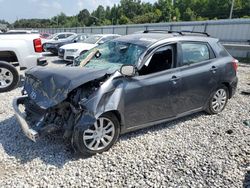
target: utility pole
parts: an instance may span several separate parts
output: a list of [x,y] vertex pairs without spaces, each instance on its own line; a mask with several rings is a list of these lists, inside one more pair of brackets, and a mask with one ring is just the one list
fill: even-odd
[[229,19],[232,19],[234,6],[235,0],[232,0],[231,8],[230,13]]

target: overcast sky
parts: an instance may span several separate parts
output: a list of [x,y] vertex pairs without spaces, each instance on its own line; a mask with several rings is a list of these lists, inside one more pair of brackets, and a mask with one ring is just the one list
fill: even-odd
[[[73,15],[77,14],[81,10],[86,8],[91,11],[98,7],[98,5],[108,6],[112,7],[115,4],[119,3],[119,0],[0,0],[0,18],[12,23],[17,19],[26,18],[50,18],[62,12],[66,13],[68,15]],[[144,2],[154,2],[157,0],[141,0]]]

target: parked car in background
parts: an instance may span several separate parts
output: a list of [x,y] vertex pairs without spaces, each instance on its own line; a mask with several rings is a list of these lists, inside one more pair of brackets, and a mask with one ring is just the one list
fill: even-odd
[[41,40],[38,34],[23,34],[5,33],[0,35],[0,92],[4,92],[9,91],[16,87],[18,83],[19,79],[19,75],[16,67],[12,65],[13,63],[19,65],[20,69],[22,70],[33,67],[39,65],[47,65],[46,59],[43,58],[41,53],[42,49]]
[[[40,136],[59,130],[64,132],[64,137],[72,142],[72,148],[84,155],[91,155],[108,150],[117,140],[120,134],[172,120],[204,110],[210,114],[217,114],[223,111],[229,99],[235,94],[238,80],[237,75],[237,61],[223,48],[218,39],[212,38],[205,33],[197,33],[166,31],[145,31],[144,33],[124,36],[110,41],[95,48],[82,55],[73,62],[77,66],[56,68],[33,68],[26,72],[26,80],[24,86],[25,95],[14,100],[13,104],[16,116],[26,136],[34,141]],[[26,116],[22,115],[19,105],[24,105]]]
[[44,51],[50,52],[55,55],[58,55],[58,51],[61,46],[68,44],[84,41],[88,36],[88,34],[74,34],[76,35],[71,35],[71,36],[65,39],[52,41],[44,43],[43,45]]
[[38,34],[39,33],[38,30],[9,30],[5,33],[12,34]]
[[60,33],[56,33],[50,36],[46,39],[42,39],[42,44],[44,44],[44,43],[53,41],[58,40],[62,40],[67,38],[73,35],[76,35],[76,33],[68,32],[64,32]]
[[99,34],[97,35],[93,35],[81,42],[72,44],[68,44],[63,46],[59,49],[60,52],[59,57],[65,60],[66,61],[73,61],[75,58],[91,49],[99,45],[114,39],[120,37],[120,35],[114,34]]
[[40,33],[40,38],[45,39],[49,38],[51,35],[52,34],[46,33]]

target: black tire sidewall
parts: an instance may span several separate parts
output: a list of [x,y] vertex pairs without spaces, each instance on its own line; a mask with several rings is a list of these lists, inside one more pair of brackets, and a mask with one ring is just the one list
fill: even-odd
[[[220,113],[224,110],[227,105],[227,104],[229,97],[229,92],[227,87],[222,85],[222,86],[219,87],[212,93],[210,98],[209,101],[207,112],[210,114],[216,114]],[[226,96],[227,96],[225,105],[224,105],[223,109],[218,112],[214,111],[214,109],[212,107],[213,98],[215,93],[219,90],[221,89],[224,89],[226,92]]]
[[19,80],[19,74],[16,68],[12,65],[7,62],[0,61],[0,66],[1,68],[5,68],[9,70],[12,73],[13,77],[13,82],[9,86],[4,88],[0,88],[0,93],[3,92],[7,92],[16,88],[18,84]]
[[108,150],[115,144],[119,137],[120,133],[120,124],[116,116],[112,113],[106,113],[102,115],[99,117],[104,117],[110,119],[113,123],[115,127],[115,134],[113,139],[109,145],[103,149],[101,150],[96,151],[90,150],[86,147],[83,141],[83,135],[84,131],[88,129],[90,127],[83,129],[82,129],[79,131],[74,131],[72,139],[74,148],[80,153],[84,156],[88,156],[95,155],[95,154],[104,152]]

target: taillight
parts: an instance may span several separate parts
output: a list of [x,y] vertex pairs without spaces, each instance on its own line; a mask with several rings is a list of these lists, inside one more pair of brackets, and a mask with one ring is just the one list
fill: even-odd
[[239,61],[237,59],[233,59],[232,64],[234,68],[235,72],[236,70],[237,72],[238,66]]
[[43,51],[42,47],[42,43],[40,38],[35,39],[33,40],[34,48],[35,52],[41,53]]

